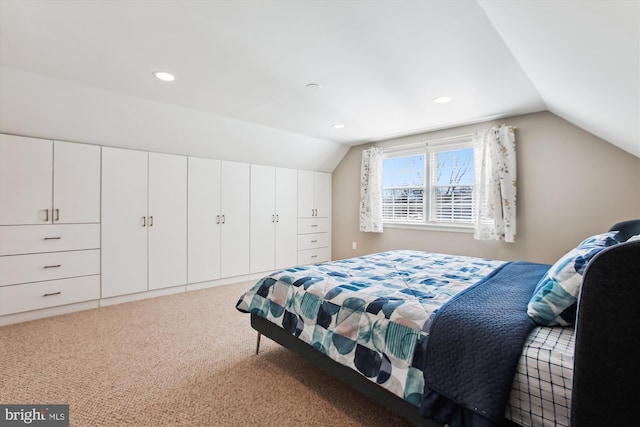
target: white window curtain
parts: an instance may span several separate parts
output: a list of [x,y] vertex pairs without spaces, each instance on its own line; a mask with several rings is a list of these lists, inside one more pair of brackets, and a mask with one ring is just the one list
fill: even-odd
[[474,203],[476,211],[474,217],[474,238],[480,240],[503,240],[507,242],[514,242],[516,233],[516,153],[514,127],[504,125],[475,133],[473,137],[474,147],[474,164],[475,172]]
[[382,197],[382,189],[383,149],[378,147],[372,147],[362,152],[360,196],[360,231],[367,232],[383,232]]

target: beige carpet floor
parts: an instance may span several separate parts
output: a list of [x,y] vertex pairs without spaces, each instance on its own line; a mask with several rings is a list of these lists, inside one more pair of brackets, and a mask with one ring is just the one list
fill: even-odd
[[406,422],[352,389],[311,366],[307,362],[270,340],[263,337],[260,355],[254,355],[256,335],[249,323],[249,316],[235,310],[235,302],[251,283],[241,283],[111,306],[13,325],[0,327],[0,404],[69,404],[72,426],[370,426],[410,426]]

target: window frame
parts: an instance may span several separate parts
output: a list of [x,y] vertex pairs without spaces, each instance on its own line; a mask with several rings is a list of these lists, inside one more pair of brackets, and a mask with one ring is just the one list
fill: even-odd
[[[392,158],[405,157],[422,154],[425,160],[424,173],[425,179],[423,193],[423,218],[421,222],[412,221],[390,220],[383,217],[383,227],[388,228],[401,228],[473,233],[473,216],[475,212],[475,201],[472,201],[472,220],[468,222],[454,222],[434,221],[436,205],[435,200],[435,187],[432,182],[432,156],[437,156],[437,153],[473,148],[472,135],[450,138],[445,141],[430,141],[409,145],[389,148],[384,150],[384,160]],[[472,190],[476,184],[475,175]]]

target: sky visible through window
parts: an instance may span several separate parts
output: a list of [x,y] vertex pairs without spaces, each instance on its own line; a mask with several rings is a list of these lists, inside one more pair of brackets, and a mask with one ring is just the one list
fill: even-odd
[[[385,159],[383,165],[383,188],[420,186],[424,185],[425,173],[425,154],[418,154],[412,156],[391,158]],[[439,152],[437,153],[438,159],[437,163],[439,169],[437,185],[447,185],[451,184],[466,185],[473,185],[474,181],[473,158],[473,148],[464,148],[466,149]]]
[[415,186],[421,186],[424,184],[425,162],[425,155],[421,154],[408,157],[398,157],[385,159],[383,165],[383,188]]

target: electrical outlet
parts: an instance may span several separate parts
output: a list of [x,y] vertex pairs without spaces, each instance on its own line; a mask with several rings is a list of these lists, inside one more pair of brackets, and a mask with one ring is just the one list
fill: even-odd
[[356,242],[352,242],[352,249],[355,249],[353,250],[357,249],[357,244]]

